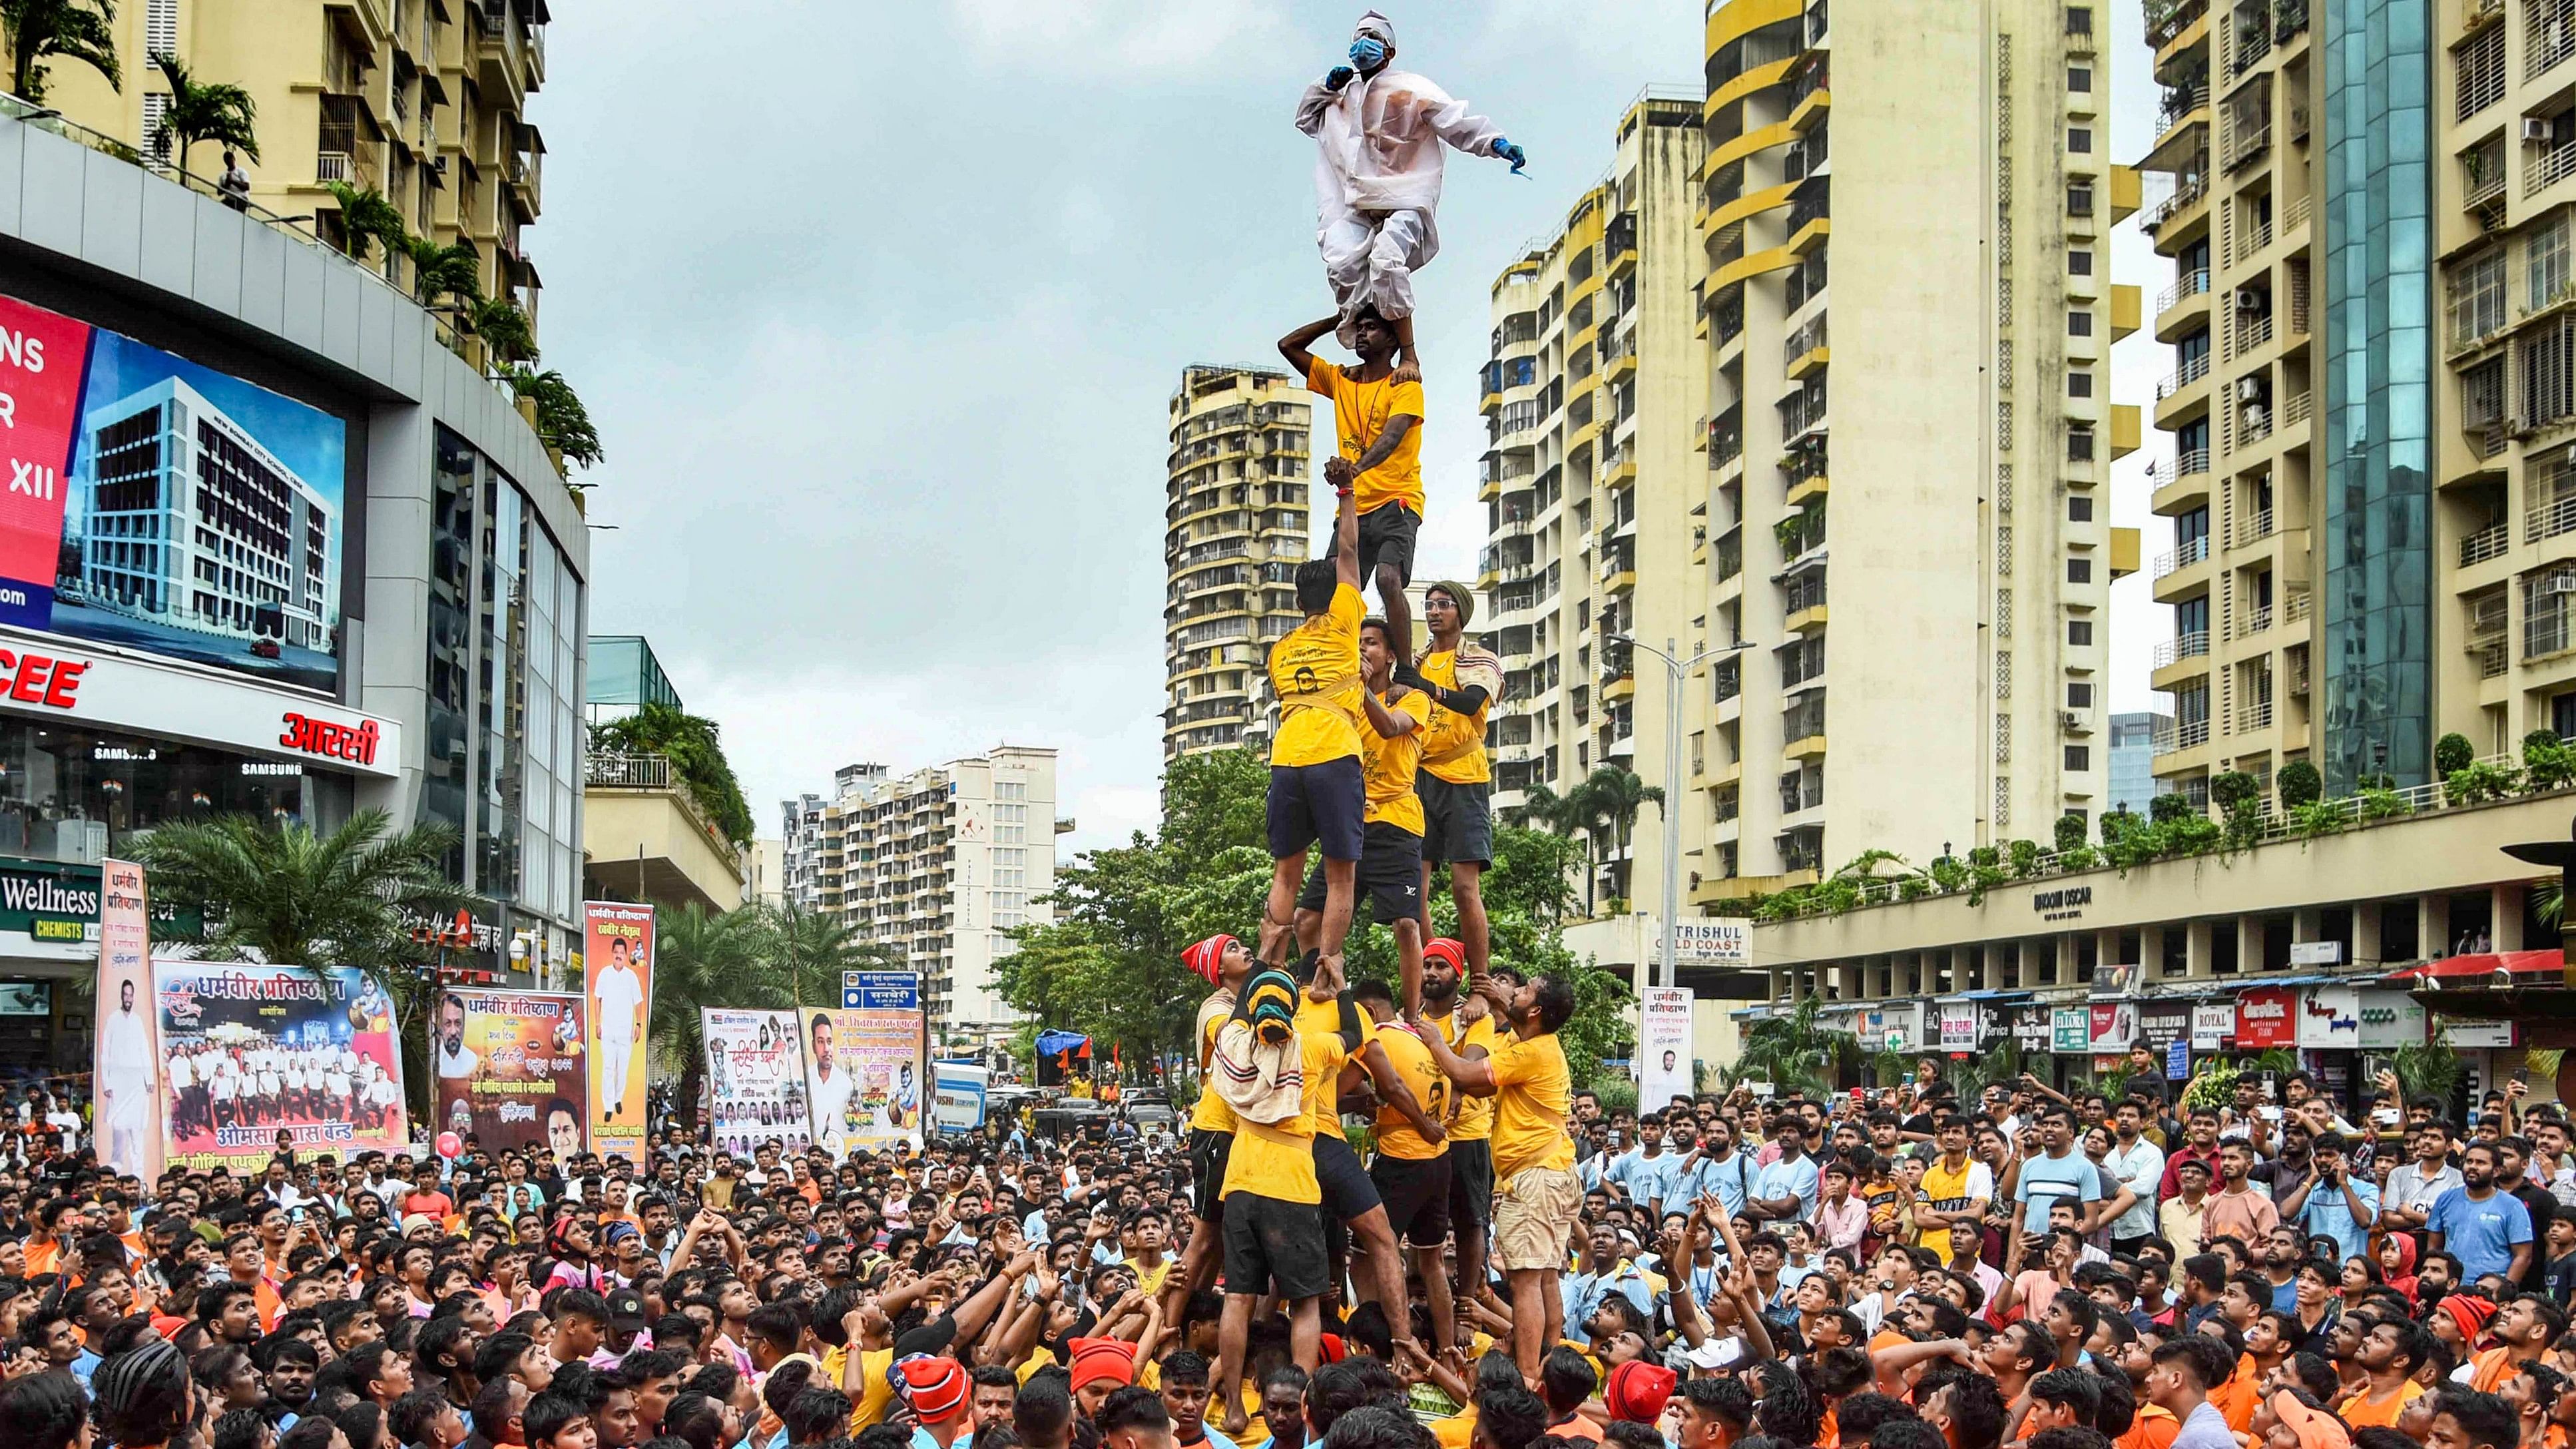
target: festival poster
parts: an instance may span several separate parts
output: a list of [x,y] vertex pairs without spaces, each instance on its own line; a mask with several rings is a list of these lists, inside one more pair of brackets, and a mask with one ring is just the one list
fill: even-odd
[[441,993],[433,1030],[433,1056],[439,1127],[472,1138],[488,1152],[544,1145],[563,1161],[584,1151],[589,1097],[584,997],[570,994],[456,989]]
[[1692,1042],[1693,992],[1683,987],[1649,987],[1640,990],[1639,1091],[1640,1110],[1660,1110],[1676,1096],[1687,1098],[1695,1092],[1695,1065]]
[[282,1130],[301,1152],[330,1152],[345,1161],[356,1152],[409,1152],[400,1045],[391,997],[355,968],[315,968],[160,959],[153,963],[159,1030],[170,1082],[162,1124],[166,1162],[194,1169],[223,1165],[247,1170],[266,1163]]
[[149,1183],[157,1181],[163,1169],[163,1136],[154,1123],[156,1105],[162,1100],[164,1078],[149,959],[149,920],[144,871],[138,863],[102,859],[99,910],[100,963],[96,997],[94,1131],[103,1164]]
[[855,1151],[884,1151],[899,1142],[920,1146],[922,1127],[924,1017],[920,1008],[919,977],[911,973],[861,972],[855,995],[845,991],[844,999],[863,1003],[855,1009],[806,1010],[808,1061],[807,1095],[815,1139],[840,1159]]
[[619,1154],[640,1165],[645,1155],[649,1025],[653,957],[657,946],[653,905],[592,901],[584,903],[584,953],[590,1065],[590,1149],[604,1160]]
[[[746,1158],[766,1142],[792,1152],[806,1151],[813,1139],[807,1104],[806,1045],[798,1011],[703,1008],[702,1025],[714,1145],[719,1149]],[[828,1017],[828,1012],[816,1011],[803,1014]]]

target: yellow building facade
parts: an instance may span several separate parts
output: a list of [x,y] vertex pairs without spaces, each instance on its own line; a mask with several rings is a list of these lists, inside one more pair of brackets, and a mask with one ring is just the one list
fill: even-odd
[[1187,368],[1170,401],[1165,552],[1167,569],[1165,758],[1265,742],[1271,725],[1264,670],[1269,646],[1300,622],[1291,575],[1308,554],[1308,497],[1313,399],[1300,380],[1273,368],[1197,365]]

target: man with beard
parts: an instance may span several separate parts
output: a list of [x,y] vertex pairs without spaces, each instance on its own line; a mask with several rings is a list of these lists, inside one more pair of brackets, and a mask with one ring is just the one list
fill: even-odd
[[2494,1144],[2477,1140],[2462,1150],[2460,1167],[2465,1184],[2446,1193],[2434,1205],[2426,1224],[2431,1249],[2453,1253],[2459,1260],[2465,1281],[2473,1282],[2487,1273],[2500,1273],[2510,1282],[2519,1282],[2532,1263],[2534,1236],[2530,1213],[2519,1199],[2499,1189],[2496,1178],[2502,1151]]
[[1466,640],[1463,631],[1474,615],[1474,592],[1462,583],[1441,581],[1426,588],[1424,611],[1431,639],[1414,667],[1397,670],[1396,682],[1423,689],[1434,708],[1425,728],[1417,787],[1425,814],[1422,899],[1430,900],[1434,870],[1445,863],[1448,868],[1470,979],[1488,970],[1489,927],[1481,896],[1481,875],[1490,863],[1490,768],[1484,747],[1487,714],[1504,689],[1505,673],[1498,657]]
[[[1458,1283],[1463,1294],[1499,1308],[1487,1281],[1486,1264],[1493,1209],[1494,1170],[1491,1148],[1494,1112],[1492,1100],[1459,1091],[1450,1097],[1446,1127],[1449,1170],[1449,1219],[1456,1245]],[[1422,1009],[1418,1024],[1427,1033],[1437,1033],[1447,1050],[1463,1060],[1485,1060],[1498,1041],[1487,997],[1473,993],[1465,945],[1456,939],[1438,938],[1426,943],[1423,955]]]
[[2496,1177],[2497,1186],[2523,1204],[2529,1216],[2534,1238],[2534,1249],[2529,1267],[2512,1286],[2522,1291],[2538,1288],[2546,1265],[2540,1245],[2545,1242],[2548,1225],[2561,1211],[2557,1199],[2546,1187],[2526,1177],[2531,1157],[2531,1144],[2525,1137],[2509,1134],[2497,1139],[2499,1155]]
[[2415,1381],[2416,1370],[2434,1353],[2431,1335],[2420,1325],[2409,1320],[2387,1320],[2375,1324],[2363,1334],[2355,1361],[2368,1377],[2364,1389],[2343,1401],[2339,1415],[2353,1428],[2394,1428],[2409,1402],[2421,1396],[2425,1389]]

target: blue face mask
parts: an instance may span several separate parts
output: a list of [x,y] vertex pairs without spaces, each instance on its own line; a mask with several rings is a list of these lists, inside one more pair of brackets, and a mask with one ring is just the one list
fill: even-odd
[[1348,53],[1351,64],[1355,69],[1366,71],[1381,65],[1386,60],[1387,52],[1384,42],[1372,36],[1362,36],[1353,40]]

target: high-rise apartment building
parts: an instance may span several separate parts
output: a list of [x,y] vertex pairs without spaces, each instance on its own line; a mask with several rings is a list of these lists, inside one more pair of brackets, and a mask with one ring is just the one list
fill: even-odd
[[[2410,287],[2416,319],[2393,334],[2356,313],[2357,330],[2339,338],[2370,383],[2349,405],[2378,415],[2367,444],[2344,461],[2345,481],[2329,485],[2314,428],[2328,361],[2312,307],[2326,130],[2311,120],[2326,89],[2302,0],[2150,0],[2148,36],[2164,98],[2155,141],[2140,169],[2172,178],[2170,192],[2139,221],[2176,273],[2159,294],[2154,335],[2174,348],[2172,368],[2156,387],[2155,424],[2171,441],[2153,471],[2153,511],[2173,520],[2173,545],[2152,563],[2153,598],[2172,607],[2171,632],[2153,646],[2153,685],[2172,696],[2171,724],[2159,727],[2153,769],[2160,783],[2206,805],[2211,775],[2239,768],[2267,783],[2280,764],[2309,756],[2320,713],[2317,583],[2336,520],[2376,533],[2367,516],[2391,525],[2390,535],[2362,545],[2382,563],[2357,561],[2348,621],[2414,659],[2411,665],[2369,647],[2344,656],[2351,677],[2323,692],[2343,694],[2353,741],[2386,735],[2364,719],[2408,713],[2417,742],[2370,767],[2421,772],[2425,764],[2423,586],[2378,571],[2410,548],[2423,569],[2424,313],[2421,270]],[[2387,311],[2388,247],[2423,255],[2422,198],[2398,217],[2367,204],[2376,181],[2353,192],[2365,209],[2343,220],[2353,258],[2376,257],[2381,286],[2362,289],[2361,311]],[[2416,366],[2387,371],[2367,359],[2411,351]],[[2412,594],[2413,629],[2390,617],[2398,593]],[[2386,505],[2392,468],[2415,503]],[[2391,433],[2391,405],[2409,421]]]
[[[1535,784],[1564,796],[1601,764],[1622,763],[1659,783],[1665,752],[1666,673],[1617,636],[1696,648],[1709,638],[1693,560],[1705,549],[1706,486],[1692,439],[1705,388],[1705,355],[1692,333],[1691,291],[1700,271],[1692,227],[1694,182],[1702,154],[1698,96],[1647,91],[1619,119],[1611,173],[1577,197],[1559,231],[1507,268],[1493,285],[1493,349],[1480,389],[1490,442],[1479,487],[1488,522],[1478,584],[1491,603],[1473,625],[1509,671],[1504,697],[1489,717],[1497,808],[1514,808]],[[1638,831],[1636,862],[1610,861],[1596,895],[1621,896],[1661,871],[1661,835]]]
[[[241,156],[255,204],[284,216],[315,216],[328,235],[341,227],[333,182],[381,192],[413,235],[476,249],[484,295],[511,298],[534,320],[540,282],[521,235],[539,214],[544,143],[524,109],[545,78],[547,0],[129,0],[110,23],[123,80],[121,93],[84,64],[52,60],[43,104],[162,163],[185,163],[191,186],[207,191],[222,172],[218,146],[202,142],[183,158],[161,148],[158,139],[171,92],[152,55],[175,53],[198,83],[239,84],[255,102],[260,161]],[[369,263],[408,287],[410,261],[371,247]]]
[[1302,381],[1276,369],[1193,364],[1170,399],[1166,530],[1166,758],[1258,742],[1269,734],[1264,667],[1269,645],[1299,623],[1291,575],[1307,556],[1309,456],[1313,405]]
[[1009,745],[895,778],[882,764],[857,764],[836,771],[834,796],[827,802],[810,795],[782,803],[781,890],[787,900],[848,921],[863,938],[892,946],[907,969],[921,972],[934,1033],[980,1045],[1007,1035],[1019,1019],[994,991],[993,965],[1016,949],[1004,932],[1023,923],[1048,919],[1042,899],[1053,887],[1057,827],[1055,750]]
[[2107,782],[2108,584],[2135,567],[2136,533],[2109,527],[2108,464],[2136,445],[2137,415],[2109,403],[2109,346],[2138,326],[2138,289],[2111,284],[2109,229],[2136,207],[2137,174],[2110,161],[2108,10],[2087,0],[1877,0],[1828,8],[1824,0],[1722,0],[1709,12],[1699,295],[1708,350],[1703,618],[1682,647],[1746,642],[1737,670],[1716,669],[1693,688],[1693,810],[1710,823],[1699,899],[1790,885],[1870,848],[1892,848],[1920,866],[1943,848],[2049,836],[2059,816],[2099,814]]

